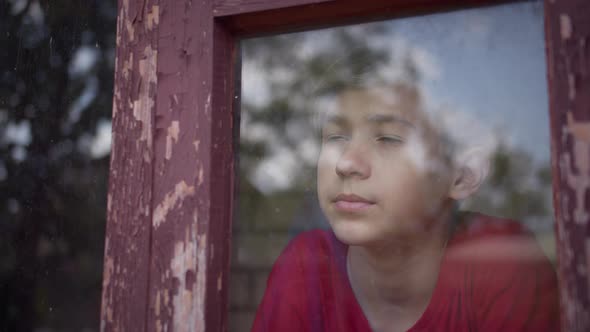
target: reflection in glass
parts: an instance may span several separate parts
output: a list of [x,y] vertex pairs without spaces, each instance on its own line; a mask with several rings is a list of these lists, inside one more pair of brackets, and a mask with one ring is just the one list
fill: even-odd
[[99,325],[102,266],[110,144],[110,133],[116,21],[116,1],[61,1],[9,0],[0,2],[0,139],[0,331],[98,331]]
[[[421,248],[441,255],[424,255],[429,263],[416,277],[432,287],[423,291],[406,315],[388,314],[384,317],[397,317],[398,326],[425,328],[430,312],[448,312],[436,307],[440,292],[449,273],[486,262],[483,267],[488,273],[518,269],[521,276],[547,276],[537,280],[547,290],[541,294],[528,292],[526,279],[501,302],[508,306],[514,298],[532,299],[539,294],[539,312],[529,323],[550,326],[555,322],[554,277],[551,267],[525,229],[532,230],[545,255],[554,260],[547,104],[541,3],[525,3],[248,40],[243,42],[243,96],[240,147],[240,175],[239,214],[235,222],[230,299],[230,331],[249,331],[264,292],[274,292],[286,302],[294,284],[303,283],[289,267],[297,266],[296,259],[303,261],[303,267],[322,266],[332,288],[344,285],[338,301],[352,301],[352,313],[361,313],[358,328],[362,330],[364,317],[376,331],[387,320],[374,310],[375,298],[367,298],[366,280],[376,275],[360,274],[363,249],[386,246],[390,258],[403,242],[424,244]],[[499,287],[512,275],[507,272],[490,279],[490,288]],[[282,270],[293,277],[272,288]],[[269,280],[269,272],[283,250],[279,266]],[[272,304],[273,316],[281,317],[280,306]],[[505,263],[516,252],[520,263]],[[324,255],[329,263],[316,265],[318,257]],[[323,232],[299,233],[318,228],[327,230]],[[515,316],[528,318],[525,308]],[[327,303],[313,300],[324,311]],[[315,304],[306,303],[305,310],[310,310]],[[331,320],[322,316],[323,325]],[[467,313],[479,317],[476,310]]]

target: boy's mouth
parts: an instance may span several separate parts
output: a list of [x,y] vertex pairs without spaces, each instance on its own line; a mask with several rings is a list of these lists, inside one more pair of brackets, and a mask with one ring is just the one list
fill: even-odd
[[363,197],[353,194],[338,194],[333,202],[337,210],[340,210],[344,212],[360,212],[374,205],[376,203]]

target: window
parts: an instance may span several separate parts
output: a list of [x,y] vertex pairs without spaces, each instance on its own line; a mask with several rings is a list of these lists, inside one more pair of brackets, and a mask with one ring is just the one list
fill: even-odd
[[[417,184],[404,182],[404,173],[396,168],[397,160],[407,153],[412,156],[415,172],[430,173],[420,168],[436,168],[437,182],[451,175],[428,154],[417,157],[428,144],[412,143],[411,130],[397,124],[383,124],[373,128],[353,121],[354,114],[383,115],[393,111],[413,122],[422,115],[428,125],[413,124],[421,130],[438,132],[432,138],[456,167],[464,167],[478,177],[475,189],[465,197],[453,198],[452,218],[466,219],[451,221],[466,227],[498,228],[520,226],[534,232],[546,255],[555,262],[548,118],[548,104],[544,51],[542,2],[512,4],[250,39],[242,41],[242,90],[238,212],[234,219],[230,285],[230,331],[249,331],[258,308],[258,317],[280,315],[279,310],[259,305],[265,292],[277,291],[281,303],[289,302],[289,284],[300,284],[299,290],[327,307],[329,299],[318,299],[326,286],[311,285],[294,271],[283,279],[278,271],[268,279],[273,264],[300,266],[286,246],[295,246],[314,234],[313,229],[323,229],[325,235],[334,233],[339,242],[367,247],[367,240],[351,240],[363,231],[355,228],[350,235],[340,228],[345,219],[379,229],[377,213],[342,211],[336,213],[323,202],[323,190],[349,191],[378,201],[375,205],[393,213],[388,222],[400,227],[407,220],[417,224],[423,217],[404,209],[424,199],[417,196],[407,200]],[[347,146],[353,151],[357,136],[370,129],[382,140],[373,152],[369,143],[357,143],[364,147],[354,156],[341,155],[333,165],[324,158],[337,146]],[[473,251],[480,245],[489,256],[501,256],[501,249],[494,244],[501,236],[483,236],[468,246]],[[421,249],[428,246],[422,236],[410,241],[410,235],[389,229],[390,243],[418,241]],[[307,257],[299,247],[302,269],[324,264],[313,257]],[[360,179],[341,173],[347,169],[370,174]],[[498,270],[497,278],[490,278],[484,287],[502,287]],[[351,121],[343,124],[325,120],[335,114]],[[458,225],[449,225],[455,228],[447,240],[452,242],[462,231]],[[445,207],[436,207],[436,223],[445,212]],[[428,181],[427,190],[435,191],[436,181]],[[449,257],[454,248],[438,248]],[[392,189],[387,199],[378,193]],[[285,326],[266,327],[272,330],[285,330]],[[553,268],[547,267],[548,274],[555,275]],[[552,306],[557,308],[557,299],[554,295]],[[373,181],[387,185],[380,189]],[[274,301],[268,293],[265,303]],[[473,260],[484,260],[475,253]],[[519,247],[517,240],[507,242]],[[482,213],[469,215],[467,211]]]
[[[362,3],[329,1],[220,2],[151,3],[136,7],[135,2],[123,2],[120,7],[115,97],[114,130],[105,265],[102,320],[106,330],[131,326],[140,329],[226,329],[230,225],[234,212],[233,197],[236,179],[234,172],[236,146],[233,140],[239,117],[235,104],[240,98],[237,87],[231,85],[238,73],[233,68],[237,56],[236,43],[239,38],[352,23],[455,9],[460,5],[473,6],[474,2],[442,4],[438,1],[415,4],[411,2],[367,1]],[[558,229],[558,261],[564,317],[564,330],[585,329],[588,323],[583,314],[586,292],[578,291],[585,285],[584,204],[585,181],[575,181],[584,178],[585,100],[582,87],[587,80],[582,61],[572,61],[584,57],[582,36],[586,33],[582,15],[584,5],[573,0],[546,2],[545,14],[552,137],[552,169]]]

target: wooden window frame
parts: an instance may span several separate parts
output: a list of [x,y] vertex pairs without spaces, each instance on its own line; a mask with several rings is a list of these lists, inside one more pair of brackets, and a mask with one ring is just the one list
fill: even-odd
[[[101,317],[101,331],[227,331],[228,283],[232,217],[235,188],[236,143],[239,125],[239,78],[237,46],[241,38],[486,5],[500,4],[506,1],[481,0],[170,0],[120,0],[118,9],[115,84],[113,107],[113,139],[110,171]],[[589,200],[584,196],[590,185],[590,44],[590,24],[585,18],[590,11],[590,4],[584,0],[545,0],[546,47],[550,103],[551,153],[558,250],[558,269],[563,331],[590,331],[590,286],[588,230]]]

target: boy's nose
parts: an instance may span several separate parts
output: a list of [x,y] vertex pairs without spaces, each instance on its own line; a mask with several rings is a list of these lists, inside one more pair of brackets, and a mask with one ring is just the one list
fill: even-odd
[[350,143],[343,151],[338,160],[336,166],[336,172],[341,178],[356,177],[363,179],[368,178],[371,173],[370,163],[367,154],[367,148],[358,144]]

